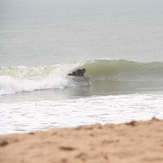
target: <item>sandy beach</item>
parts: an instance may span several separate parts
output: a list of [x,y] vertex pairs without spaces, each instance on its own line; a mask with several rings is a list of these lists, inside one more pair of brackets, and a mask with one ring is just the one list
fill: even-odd
[[131,163],[146,162],[159,163],[163,163],[163,120],[159,120],[155,118],[151,120],[147,121],[141,121],[137,122],[133,121],[129,123],[115,125],[111,124],[106,125],[94,124],[94,125],[71,128],[54,129],[47,131],[40,131],[22,134],[0,135],[0,163],[83,163],[81,162],[88,163]]

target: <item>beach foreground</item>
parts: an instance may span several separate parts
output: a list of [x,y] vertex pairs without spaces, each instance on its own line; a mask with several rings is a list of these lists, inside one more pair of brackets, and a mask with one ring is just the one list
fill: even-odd
[[94,125],[71,128],[54,129],[47,131],[40,131],[22,134],[0,135],[0,162],[5,163],[62,163],[108,163],[108,162],[115,163],[147,162],[158,163],[163,163],[163,120],[159,120],[155,118],[151,120],[147,121],[141,121],[137,122],[133,121],[129,123],[115,125],[111,124],[105,125],[96,124]]

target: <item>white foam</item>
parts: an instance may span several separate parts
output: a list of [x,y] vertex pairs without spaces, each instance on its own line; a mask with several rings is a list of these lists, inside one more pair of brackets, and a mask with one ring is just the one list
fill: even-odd
[[2,134],[17,132],[27,132],[37,130],[45,130],[51,128],[69,127],[82,125],[86,125],[96,123],[106,124],[107,123],[121,123],[128,122],[134,120],[147,120],[153,117],[163,119],[162,108],[163,102],[163,98],[162,93],[158,94],[136,94],[130,95],[108,96],[98,96],[83,98],[63,100],[59,100],[51,101],[53,100],[39,101],[26,102],[10,103],[0,103],[0,110],[1,112],[0,117],[0,121],[1,125],[0,132]]
[[0,95],[17,93],[18,92],[30,91],[46,89],[62,89],[68,85],[69,84],[70,86],[70,82],[66,77],[68,73],[81,64],[82,63],[73,63],[75,64],[69,63],[63,63],[61,64],[53,65],[49,66],[31,67],[21,66],[10,68],[5,68],[1,69],[1,73],[5,74],[4,75],[0,77]]

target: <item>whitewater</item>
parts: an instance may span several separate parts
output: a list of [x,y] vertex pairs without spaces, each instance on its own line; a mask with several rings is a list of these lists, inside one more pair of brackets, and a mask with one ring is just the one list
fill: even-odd
[[[68,1],[48,0],[44,1],[32,0],[25,1],[13,0],[0,0],[0,7],[0,46],[0,134],[21,133],[54,128],[70,127],[98,123],[103,124],[122,123],[134,120],[147,120],[155,117],[159,119],[163,119],[163,59],[162,55],[163,51],[163,2],[159,0],[141,0],[136,1],[118,0],[95,0],[94,2],[89,0]],[[86,68],[85,76],[89,77],[89,82],[76,81],[66,75],[74,70]]]

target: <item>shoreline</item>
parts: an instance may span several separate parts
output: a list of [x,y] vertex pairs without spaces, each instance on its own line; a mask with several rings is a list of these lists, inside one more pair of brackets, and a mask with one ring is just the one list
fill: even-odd
[[128,123],[118,124],[108,124],[104,125],[96,124],[92,125],[69,128],[52,129],[47,131],[39,131],[27,133],[19,134],[0,135],[0,162],[5,163],[42,163],[86,163],[120,163],[143,162],[162,163],[163,161],[163,120],[159,120],[155,118],[148,121],[133,121]]

